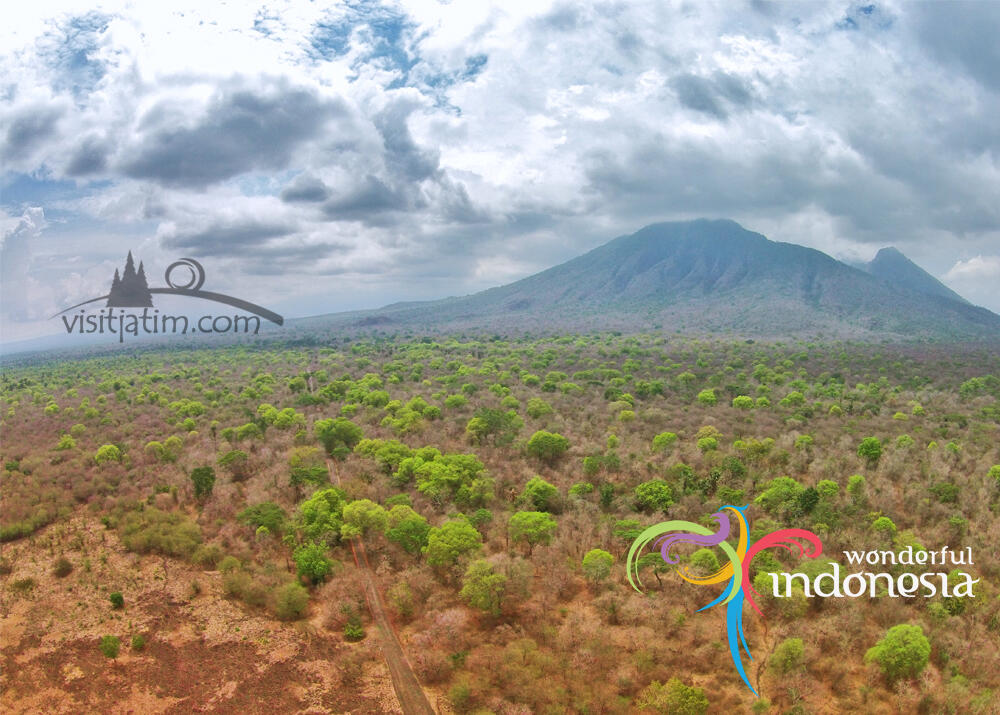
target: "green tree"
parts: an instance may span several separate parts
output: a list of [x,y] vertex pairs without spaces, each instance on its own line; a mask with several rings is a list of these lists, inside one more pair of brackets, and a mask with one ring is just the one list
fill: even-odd
[[871,465],[877,464],[882,454],[882,444],[876,437],[868,437],[863,439],[858,448],[857,452],[858,456],[863,458]]
[[717,450],[718,448],[718,440],[714,437],[704,437],[697,440],[697,448],[704,453]]
[[239,481],[249,477],[249,456],[244,450],[230,450],[218,458],[217,464],[229,472],[234,481]]
[[338,541],[341,533],[342,515],[345,500],[344,491],[334,487],[317,491],[299,505],[295,526],[307,540],[325,543],[334,543]]
[[313,432],[328,454],[339,459],[343,458],[364,438],[361,428],[351,421],[343,417],[319,420],[313,424]]
[[325,547],[314,542],[310,542],[299,545],[293,552],[293,559],[296,565],[298,575],[315,585],[324,582],[333,569],[333,561],[327,557]]
[[181,558],[189,558],[201,542],[201,534],[198,525],[181,513],[163,511],[148,506],[142,510],[126,513],[117,524],[122,540],[127,549],[140,553],[154,552],[166,556]]
[[812,487],[806,487],[801,491],[796,499],[796,512],[801,515],[810,514],[814,509],[820,500],[820,496],[818,490]]
[[215,474],[214,469],[210,466],[200,466],[192,470],[190,477],[194,487],[194,493],[197,500],[202,501],[208,498],[212,493],[215,481]]
[[374,459],[379,468],[384,474],[388,475],[395,471],[403,460],[413,456],[414,451],[404,444],[396,440],[362,439],[355,448],[355,452],[369,458]]
[[541,398],[533,397],[527,401],[525,410],[529,416],[536,419],[552,414],[554,411],[551,405]]
[[553,485],[538,476],[534,476],[527,483],[519,498],[523,502],[530,502],[538,511],[552,511],[558,496],[558,489]]
[[467,436],[473,443],[482,444],[489,440],[496,446],[503,446],[511,443],[524,425],[523,420],[512,410],[506,411],[494,408],[480,408],[468,423],[466,429]]
[[641,708],[648,708],[666,715],[704,715],[708,709],[709,702],[702,689],[692,686],[686,686],[677,678],[671,678],[666,684],[662,684],[658,681],[654,681],[638,694],[636,705]]
[[999,487],[1000,485],[1000,465],[992,465],[988,472],[988,477],[993,478],[996,482]]
[[751,410],[754,406],[754,400],[752,397],[745,395],[740,395],[732,399],[732,406],[738,409],[745,410]]
[[771,480],[763,485],[764,491],[755,499],[755,503],[771,515],[778,517],[786,517],[795,514],[799,504],[798,500],[805,488],[793,478],[786,476],[782,476]]
[[635,489],[635,504],[638,509],[646,511],[665,511],[674,503],[672,487],[663,479],[655,479],[639,484]]
[[309,485],[320,487],[330,483],[329,472],[325,464],[314,464],[307,466],[293,466],[290,471],[289,479],[289,483],[295,490],[297,497],[302,487]]
[[882,639],[865,654],[865,662],[875,661],[880,667],[890,682],[902,679],[914,678],[920,674],[928,662],[931,649],[930,643],[919,625],[900,624],[890,628]]
[[697,400],[700,404],[707,406],[714,406],[717,402],[717,398],[714,389],[705,389],[698,393]]
[[526,450],[529,455],[549,465],[554,465],[569,448],[569,440],[560,434],[539,430],[527,441]]
[[749,464],[755,464],[769,455],[772,450],[775,443],[774,438],[765,438],[762,440],[751,438],[746,440],[738,439],[733,443],[734,448],[738,451]]
[[309,593],[302,585],[293,581],[285,584],[276,590],[274,601],[274,610],[280,620],[290,621],[300,619],[305,613],[309,599]]
[[513,543],[523,543],[527,545],[529,557],[536,545],[550,543],[558,524],[548,513],[533,511],[519,511],[511,516],[508,522],[508,533]]
[[361,499],[349,503],[344,506],[342,513],[342,519],[341,534],[343,538],[351,538],[357,536],[364,536],[370,531],[384,532],[387,526],[388,514],[384,508],[368,499]]
[[147,443],[144,448],[145,453],[157,461],[164,461],[164,452],[165,454],[164,445],[159,441],[154,440]]
[[636,539],[643,532],[643,527],[640,521],[632,519],[619,520],[614,523],[612,530],[613,535],[618,539],[626,543],[630,543]]
[[257,423],[250,422],[236,428],[235,433],[235,440],[240,442],[245,441],[258,440],[263,438],[263,431]]
[[483,559],[478,559],[471,562],[466,570],[460,595],[470,606],[477,608],[493,616],[498,616],[501,612],[507,581],[507,577],[504,573],[497,571],[491,563]]
[[468,398],[462,394],[453,394],[445,398],[444,403],[444,407],[451,409],[459,409],[466,406],[468,403]]
[[872,524],[872,530],[882,534],[891,539],[896,534],[897,528],[893,521],[889,517],[881,516],[876,518]]
[[770,666],[780,674],[787,674],[802,667],[804,658],[804,646],[802,638],[788,638],[781,642],[775,649],[770,659]]
[[797,407],[803,405],[805,402],[805,397],[800,391],[792,390],[784,398],[779,401],[779,405],[786,407]]
[[685,371],[677,375],[676,379],[681,390],[687,392],[692,389],[694,383],[697,378],[696,375],[689,371]]
[[831,501],[836,498],[839,491],[839,485],[834,481],[826,479],[823,479],[816,483],[816,490],[820,498],[825,501]]
[[110,635],[106,635],[101,638],[99,645],[100,651],[106,658],[115,659],[118,657],[120,649],[120,640],[118,637]]
[[706,575],[717,572],[720,566],[716,555],[711,549],[705,548],[701,548],[694,552],[690,558],[690,564],[696,571],[702,575]]
[[61,557],[54,562],[52,572],[57,578],[63,578],[69,575],[73,570],[73,565],[66,557]]
[[483,444],[489,434],[489,426],[485,419],[478,417],[473,417],[466,423],[465,433],[468,440],[473,444]]
[[851,497],[855,505],[860,505],[866,500],[866,481],[863,475],[856,474],[849,477],[846,491]]
[[659,434],[654,437],[652,441],[652,451],[659,452],[670,449],[678,440],[678,436],[676,433],[667,431]]
[[489,510],[484,508],[480,508],[467,517],[471,524],[477,528],[482,533],[482,527],[492,522],[493,518],[493,513]]
[[609,577],[614,561],[614,557],[606,551],[599,549],[592,549],[583,557],[582,564],[583,575],[590,581],[595,584],[602,582]]
[[429,565],[446,567],[454,565],[463,556],[479,551],[482,546],[482,538],[480,533],[464,519],[447,521],[439,527],[431,528],[428,537],[427,545],[423,550]]
[[115,445],[109,444],[105,444],[98,449],[95,454],[94,459],[99,466],[109,462],[121,462],[123,458],[121,450]]
[[645,554],[638,559],[636,563],[636,567],[639,572],[643,571],[647,569],[651,569],[657,581],[658,587],[662,587],[661,575],[674,570],[674,566],[665,562],[659,552]]
[[249,526],[255,530],[261,527],[267,528],[270,533],[277,535],[282,533],[287,516],[283,509],[273,502],[263,502],[246,507],[237,516],[237,520]]
[[473,454],[456,454],[442,455],[438,450],[425,448],[417,451],[414,457],[403,460],[392,479],[398,484],[403,484],[415,478],[417,482],[417,489],[440,507],[448,497],[454,498],[456,502],[464,506],[479,507],[493,498],[493,479],[486,475],[484,464]]
[[430,527],[426,518],[414,511],[409,505],[397,505],[392,507],[388,513],[386,534],[386,538],[391,542],[396,544],[411,554],[419,554],[427,544]]

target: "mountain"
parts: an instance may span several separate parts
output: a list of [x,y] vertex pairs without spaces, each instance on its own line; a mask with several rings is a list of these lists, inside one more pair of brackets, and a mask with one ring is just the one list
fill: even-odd
[[906,288],[923,294],[941,297],[968,304],[966,300],[914,263],[894,247],[888,247],[880,250],[872,261],[862,267],[866,272],[895,286]]
[[[897,271],[895,281],[846,265],[817,250],[790,243],[775,242],[730,220],[702,220],[652,224],[630,235],[621,236],[574,259],[518,281],[471,295],[426,302],[398,303],[376,310],[326,315],[295,321],[301,329],[408,331],[539,332],[618,330],[630,332],[656,330],[698,335],[726,335],[732,337],[811,337],[904,340],[1000,340],[1000,316],[947,293],[927,291],[927,281],[916,281],[915,270]],[[890,254],[889,259],[876,261],[876,269],[902,263]]]

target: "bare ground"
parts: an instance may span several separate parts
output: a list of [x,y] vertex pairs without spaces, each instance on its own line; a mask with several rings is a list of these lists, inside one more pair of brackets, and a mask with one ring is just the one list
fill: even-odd
[[[163,559],[125,553],[115,534],[90,517],[75,517],[67,523],[53,525],[28,540],[4,546],[4,554],[15,567],[0,583],[0,710],[9,713],[70,713],[93,712],[128,713],[400,713],[385,663],[374,643],[347,644],[339,633],[325,629],[322,617],[292,625],[271,619],[267,613],[225,599],[219,575],[170,560],[168,578],[164,580]],[[50,570],[54,555],[74,540],[78,547],[65,552],[75,569],[68,577],[58,579]],[[116,635],[121,641],[120,657],[111,661],[100,652],[98,644],[102,635]],[[107,596],[114,590],[122,591],[127,601],[124,610],[113,610]],[[148,643],[141,651],[131,649],[132,635],[142,635]],[[14,583],[33,578],[34,589],[17,589]],[[340,667],[353,657],[362,664],[353,669]],[[194,580],[200,585],[200,594],[192,590]]]

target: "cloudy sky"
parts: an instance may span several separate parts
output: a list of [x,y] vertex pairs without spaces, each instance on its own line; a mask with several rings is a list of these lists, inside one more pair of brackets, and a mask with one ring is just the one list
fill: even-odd
[[1,331],[7,342],[61,330],[48,316],[66,306],[107,292],[110,275],[129,249],[145,262],[152,286],[162,284],[162,269],[179,256],[197,257],[207,269],[206,289],[236,294],[291,317],[376,306],[394,301],[464,294],[526,276],[656,220],[731,217],[773,239],[809,245],[846,260],[869,260],[881,246],[893,245],[973,302],[1000,312],[1000,45],[1000,3],[643,2],[370,2],[88,3],[35,0],[6,8],[0,38],[0,235],[3,239]]

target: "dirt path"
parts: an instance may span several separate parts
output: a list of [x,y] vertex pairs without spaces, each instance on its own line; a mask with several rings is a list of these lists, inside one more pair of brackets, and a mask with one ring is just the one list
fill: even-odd
[[[435,711],[430,704],[409,663],[394,630],[386,617],[384,606],[373,577],[373,572],[363,543],[360,538],[352,538],[350,542],[355,562],[362,574],[366,601],[374,622],[379,631],[382,648],[391,676],[394,689],[404,715],[435,715]],[[327,460],[328,469],[338,486],[340,481],[331,461]]]

